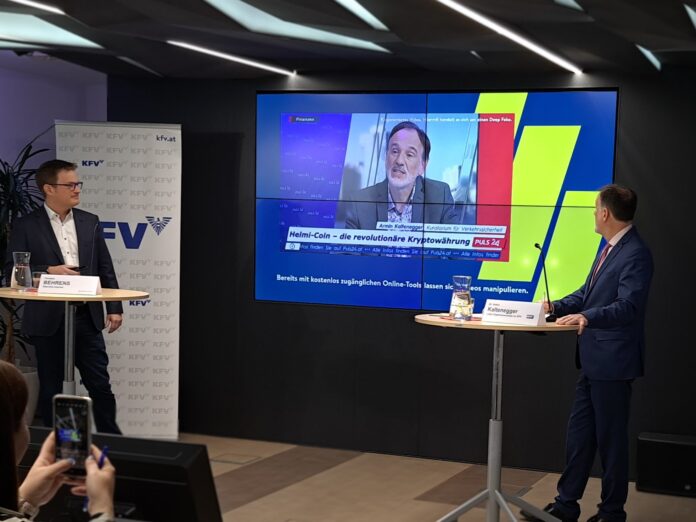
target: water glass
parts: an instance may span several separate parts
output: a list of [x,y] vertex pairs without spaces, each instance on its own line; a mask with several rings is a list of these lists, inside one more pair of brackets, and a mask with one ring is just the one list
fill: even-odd
[[48,273],[44,271],[35,271],[33,272],[32,273],[32,280],[33,286],[34,288],[38,288],[40,284],[40,281],[41,275]]
[[449,314],[452,319],[459,320],[470,320],[473,310],[472,300],[470,291],[472,276],[460,275],[453,275],[453,289]]

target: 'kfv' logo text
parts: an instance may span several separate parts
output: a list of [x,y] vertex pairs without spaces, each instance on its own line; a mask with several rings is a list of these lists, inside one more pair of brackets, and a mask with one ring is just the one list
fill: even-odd
[[81,162],[81,166],[86,167],[97,167],[101,165],[105,160],[101,159],[103,160],[82,160]]
[[[116,239],[116,228],[118,230],[125,247],[128,249],[136,249],[140,248],[142,242],[147,228],[147,223],[136,223],[134,231],[131,227],[130,223],[126,222],[113,222],[105,221],[101,223],[104,239]],[[147,216],[146,218],[158,236],[172,219],[171,217],[166,217],[160,218],[152,216]]]

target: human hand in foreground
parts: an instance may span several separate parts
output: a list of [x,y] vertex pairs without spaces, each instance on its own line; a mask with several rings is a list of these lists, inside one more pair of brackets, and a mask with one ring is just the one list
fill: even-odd
[[585,316],[581,314],[571,314],[562,317],[556,320],[556,324],[561,325],[579,325],[579,328],[576,335],[582,335],[584,328],[588,326],[588,322]]
[[[72,488],[71,492],[76,495],[83,496],[87,496],[89,500],[87,508],[91,516],[97,513],[103,513],[113,517],[114,511],[113,499],[115,484],[115,468],[106,456],[102,460],[102,451],[94,445],[91,446],[91,455],[85,460],[86,478],[85,483]],[[100,469],[98,462],[103,463]]]
[[60,486],[70,480],[64,475],[75,463],[72,459],[55,460],[55,435],[53,430],[43,443],[39,454],[19,489],[19,497],[38,507],[46,504],[53,498]]

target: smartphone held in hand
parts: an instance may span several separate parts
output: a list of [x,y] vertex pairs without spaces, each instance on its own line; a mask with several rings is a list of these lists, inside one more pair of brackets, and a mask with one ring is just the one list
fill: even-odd
[[91,441],[92,400],[88,397],[59,394],[53,397],[54,427],[56,446],[56,460],[67,459],[72,459],[76,462],[67,474],[75,476],[82,476],[86,475],[85,460],[90,455]]

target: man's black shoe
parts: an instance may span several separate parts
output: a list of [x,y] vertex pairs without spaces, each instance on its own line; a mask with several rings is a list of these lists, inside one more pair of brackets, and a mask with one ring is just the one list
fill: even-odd
[[[557,509],[553,503],[549,503],[543,510],[545,512],[557,518],[562,522],[578,522],[578,519],[566,517]],[[542,520],[527,512],[523,510],[520,513],[525,520],[533,522],[543,522]],[[601,518],[596,520],[592,520],[587,522],[600,522]]]

